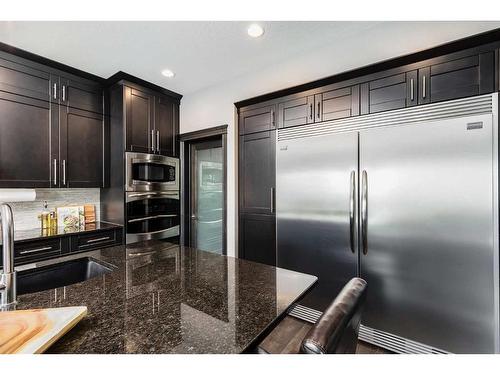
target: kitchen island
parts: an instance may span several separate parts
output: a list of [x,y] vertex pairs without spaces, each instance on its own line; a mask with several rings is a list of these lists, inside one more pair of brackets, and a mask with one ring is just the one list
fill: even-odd
[[[88,316],[49,349],[50,353],[241,353],[254,345],[286,312],[288,308],[305,294],[317,281],[317,277],[231,257],[224,256],[164,242],[150,241],[130,245],[116,246],[76,256],[93,258],[98,264],[107,267],[109,271],[79,283],[19,296],[18,309],[44,308],[70,306],[88,306]],[[72,256],[58,260],[59,262],[76,258]]]

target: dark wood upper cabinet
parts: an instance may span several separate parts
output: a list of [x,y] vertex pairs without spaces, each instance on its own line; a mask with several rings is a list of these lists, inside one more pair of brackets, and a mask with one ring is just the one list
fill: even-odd
[[371,81],[361,85],[361,114],[375,113],[385,111],[403,108],[416,105],[418,104],[417,96],[418,88],[417,73],[416,69],[411,71],[405,72],[385,77]]
[[179,121],[179,102],[164,95],[146,90],[142,90],[124,85],[125,108],[126,116],[125,122],[126,134],[126,151],[162,154],[166,156],[178,156],[179,152],[178,147]]
[[239,161],[240,206],[240,213],[274,214],[275,174],[275,143],[276,131],[267,131],[240,136],[240,141],[239,148],[240,152]]
[[177,114],[177,104],[165,97],[160,96],[156,97],[155,108],[155,120],[154,124],[155,136],[155,148],[157,153],[167,156],[172,156],[176,155],[176,137],[179,131],[178,128],[178,122],[176,118]]
[[21,64],[2,58],[0,58],[0,91],[6,92],[27,97],[46,101],[50,101],[51,95],[52,80],[57,79],[57,76],[51,77],[50,73],[46,72]]
[[490,93],[495,90],[495,60],[494,51],[473,55],[457,59],[445,59],[427,67],[419,69],[419,104],[423,104],[448,100],[477,95]]
[[359,85],[355,85],[338,89],[326,91],[315,95],[315,121],[326,121],[355,116],[359,115],[360,102]]
[[[314,95],[307,95],[287,100],[278,104],[278,128],[284,128],[292,126],[302,125],[315,122],[315,114]],[[246,119],[249,122],[250,117]]]
[[259,108],[241,111],[239,115],[239,131],[240,135],[248,134],[265,131],[274,130],[276,127],[276,105],[270,105]]
[[90,83],[86,81],[66,78],[60,76],[58,94],[59,103],[66,106],[91,112],[100,113],[104,113],[103,102],[103,91],[101,85],[94,83]]
[[104,123],[102,115],[92,112],[80,110],[68,107],[60,107],[60,143],[61,147],[60,156],[60,186],[68,188],[78,188],[103,187],[103,149]]
[[155,152],[153,141],[156,136],[153,123],[154,119],[154,95],[129,87],[125,87],[125,96],[126,118],[125,124],[126,128],[126,150],[140,152],[151,153]]
[[54,126],[51,116],[53,111],[49,102],[3,92],[0,92],[0,116],[2,123],[0,127],[0,187],[39,188],[52,186],[53,168],[51,161],[52,151],[51,146],[57,149],[57,143],[51,142],[51,136],[58,128],[50,129]]

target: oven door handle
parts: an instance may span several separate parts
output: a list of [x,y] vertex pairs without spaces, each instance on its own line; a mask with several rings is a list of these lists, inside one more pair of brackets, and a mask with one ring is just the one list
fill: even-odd
[[161,215],[147,216],[142,218],[132,219],[128,220],[129,223],[144,221],[152,219],[161,218],[169,218],[176,217],[179,215],[173,214],[159,214]]
[[148,193],[137,193],[129,194],[128,196],[129,198],[138,197],[153,197],[159,195],[164,195],[171,196],[178,195],[179,193],[175,191],[170,193],[162,192],[152,192],[152,191]]

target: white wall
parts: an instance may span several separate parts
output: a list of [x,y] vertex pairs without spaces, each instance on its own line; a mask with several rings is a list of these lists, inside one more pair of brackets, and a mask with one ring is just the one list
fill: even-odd
[[228,255],[236,256],[237,242],[236,230],[237,226],[237,191],[236,187],[237,171],[237,140],[234,103],[246,99],[281,89],[300,84],[398,56],[414,52],[495,28],[500,27],[500,22],[441,22],[437,23],[421,22],[393,22],[378,25],[360,35],[350,36],[342,42],[318,48],[264,69],[202,90],[186,96],[182,99],[181,107],[180,130],[183,133],[224,124],[228,125],[228,197],[227,204],[228,214],[227,243]]

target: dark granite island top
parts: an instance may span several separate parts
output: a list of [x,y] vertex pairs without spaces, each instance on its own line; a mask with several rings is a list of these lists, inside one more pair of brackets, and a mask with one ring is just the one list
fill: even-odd
[[315,284],[317,277],[234,258],[223,256],[167,243],[151,241],[137,244],[109,248],[79,255],[91,257],[117,267],[114,271],[80,283],[41,292],[19,296],[18,309],[57,307],[83,305],[88,307],[88,315],[74,328],[51,347],[48,353],[240,353],[253,344],[264,331],[284,314],[289,307]]

